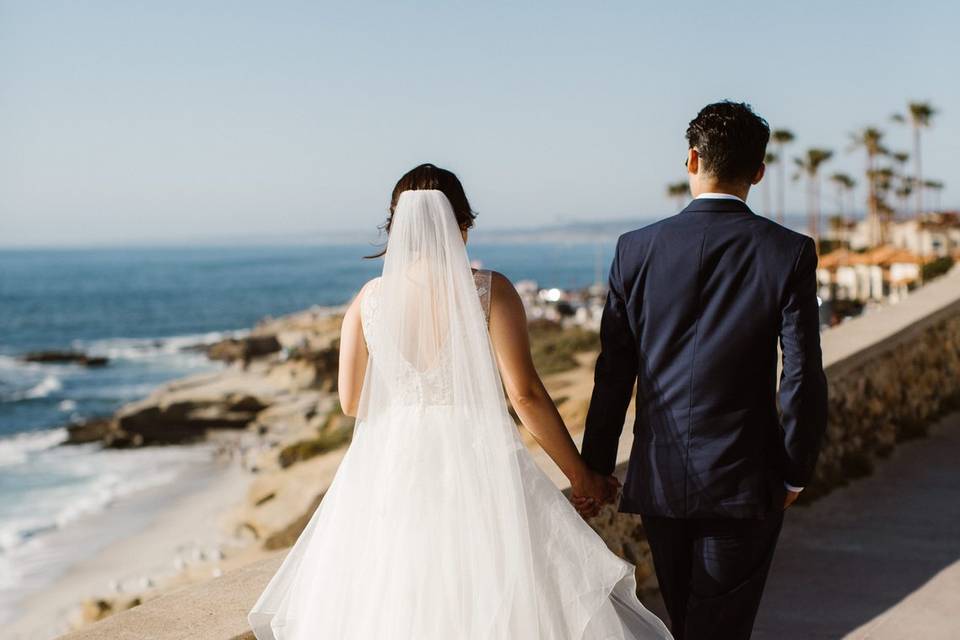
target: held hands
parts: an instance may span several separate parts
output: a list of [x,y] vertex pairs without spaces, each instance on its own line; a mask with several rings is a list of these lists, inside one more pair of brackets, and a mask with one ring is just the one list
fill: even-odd
[[604,476],[588,470],[583,476],[572,481],[572,491],[571,502],[580,515],[586,520],[597,515],[603,506],[613,502],[621,485],[618,479],[613,476]]

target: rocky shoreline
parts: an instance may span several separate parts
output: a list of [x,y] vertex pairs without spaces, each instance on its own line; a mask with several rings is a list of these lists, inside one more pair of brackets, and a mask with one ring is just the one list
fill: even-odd
[[[63,609],[64,587],[42,613],[44,592],[27,602],[26,620],[12,631],[29,637],[78,628],[145,602],[176,586],[214,578],[226,570],[252,561],[295,540],[329,483],[352,432],[353,422],[339,411],[336,389],[341,309],[316,307],[278,318],[266,318],[244,335],[189,348],[205,352],[209,359],[225,363],[222,369],[175,380],[158,387],[145,398],[123,405],[112,414],[67,425],[63,447],[97,444],[108,449],[203,445],[211,450],[212,463],[221,469],[208,488],[184,486],[185,498],[158,516],[170,520],[202,519],[202,526],[184,526],[181,540],[176,525],[170,525],[167,538],[159,541],[148,530],[114,546],[163,545],[171,550],[165,555],[154,548],[128,563],[116,561],[109,548],[104,551],[104,563],[118,566],[109,581],[87,561],[68,581],[77,601],[69,613]],[[27,353],[32,362],[104,366],[81,352],[46,352]],[[184,504],[195,491],[213,491],[224,498],[205,497],[204,514]],[[51,615],[63,619],[34,631],[29,625]],[[231,486],[218,486],[227,475]],[[331,452],[330,461],[317,462]]]
[[[209,358],[226,363],[222,370],[192,376],[165,384],[145,398],[123,406],[112,415],[69,425],[63,446],[97,442],[110,449],[215,442],[220,456],[238,467],[246,484],[243,499],[223,504],[216,520],[226,543],[217,547],[216,553],[182,562],[177,573],[144,579],[139,589],[125,589],[123,593],[90,591],[70,615],[69,626],[75,629],[135,606],[182,584],[207,580],[293,544],[328,488],[352,435],[353,419],[343,415],[336,397],[337,366],[341,309],[315,308],[278,318],[266,318],[243,337],[231,338],[203,347]],[[543,373],[549,373],[546,383],[571,428],[582,427],[589,395],[596,334],[579,327],[564,327],[554,321],[537,320],[530,326],[536,362]]]

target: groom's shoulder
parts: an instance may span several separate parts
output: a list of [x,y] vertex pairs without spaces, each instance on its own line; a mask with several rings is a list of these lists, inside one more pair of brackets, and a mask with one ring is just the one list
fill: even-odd
[[[750,242],[760,251],[789,261],[799,253],[803,246],[813,242],[809,236],[790,229],[769,218],[752,213],[739,219],[736,224],[724,227],[724,233],[744,235],[750,237]],[[618,238],[616,251],[619,256],[644,255],[660,244],[672,244],[687,234],[693,224],[690,219],[680,214],[675,214],[622,234]]]
[[757,236],[781,247],[793,247],[798,249],[805,243],[813,242],[812,238],[806,235],[790,229],[771,219],[763,216],[754,215],[751,220],[754,226],[759,228],[762,232]]
[[638,228],[624,233],[619,236],[617,243],[618,251],[629,251],[646,245],[655,238],[660,233],[663,228],[669,226],[678,216],[672,216],[667,218],[661,219]]

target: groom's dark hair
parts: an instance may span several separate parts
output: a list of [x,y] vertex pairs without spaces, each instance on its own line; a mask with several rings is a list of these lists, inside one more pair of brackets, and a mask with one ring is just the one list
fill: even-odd
[[690,149],[695,149],[704,165],[703,170],[716,178],[720,183],[735,184],[751,183],[764,160],[770,132],[767,122],[755,113],[748,104],[729,101],[724,101],[710,104],[703,108],[689,124],[686,134]]

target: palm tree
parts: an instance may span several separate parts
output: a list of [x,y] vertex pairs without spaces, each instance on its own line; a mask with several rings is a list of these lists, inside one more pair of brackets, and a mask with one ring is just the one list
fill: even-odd
[[913,192],[912,178],[901,176],[894,192],[898,202],[901,211],[905,211],[910,196]]
[[871,244],[876,245],[882,241],[882,230],[880,221],[876,185],[874,180],[876,160],[879,156],[889,153],[882,143],[884,133],[875,127],[867,127],[851,135],[853,148],[863,148],[866,154],[867,198],[867,213],[871,239]]
[[774,129],[771,133],[771,139],[777,146],[777,154],[780,160],[779,181],[779,199],[778,222],[785,225],[786,171],[785,162],[781,161],[785,158],[784,147],[795,140],[793,132],[787,129]]
[[804,174],[807,179],[807,208],[809,233],[819,245],[821,211],[820,206],[820,192],[819,169],[822,164],[830,159],[834,153],[830,150],[821,148],[809,148],[803,157],[795,158],[795,163],[800,170],[794,179],[798,179]]
[[[851,197],[856,184],[855,180],[846,173],[839,172],[831,175],[829,179],[836,186],[837,192],[837,197],[838,215],[831,219],[832,227],[835,231],[842,230],[845,237],[846,233],[846,212],[849,208],[845,206],[845,201]],[[852,211],[852,203],[850,203],[849,210]]]
[[905,197],[909,197],[912,192],[912,178],[904,173],[903,169],[910,157],[909,153],[901,151],[890,153],[890,158],[896,167],[894,178],[897,180],[897,186],[894,192],[898,199],[901,215],[905,215],[907,211]]
[[675,199],[677,204],[677,210],[682,209],[689,195],[689,183],[686,181],[680,181],[678,182],[667,184],[666,191],[668,197]]
[[933,211],[940,211],[941,208],[940,203],[940,194],[944,187],[943,181],[929,180],[918,185],[918,189],[929,189],[934,192],[936,199],[936,205]]
[[[762,190],[764,214],[769,217],[773,218],[771,209],[769,179],[764,179],[761,188]],[[778,162],[780,158],[774,153],[768,152],[765,154],[764,163],[768,168]]]
[[894,216],[895,210],[889,205],[888,198],[891,192],[895,192],[894,187],[895,173],[891,167],[880,167],[871,171],[868,177],[874,184],[875,198],[875,204],[877,211],[877,218],[880,223],[880,229],[886,229],[890,221]]
[[[921,129],[929,127],[937,110],[928,102],[908,102],[907,115],[895,114],[892,119],[905,124],[908,120],[912,128],[914,149],[915,173],[918,184],[923,185],[921,147]],[[916,191],[916,212],[918,216],[923,210],[923,189],[919,187]]]

